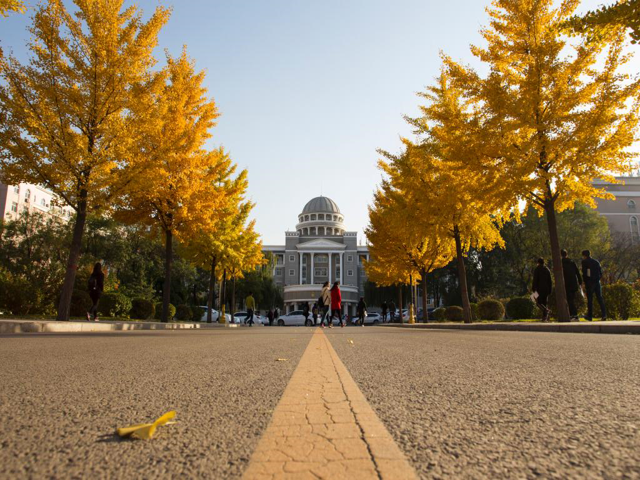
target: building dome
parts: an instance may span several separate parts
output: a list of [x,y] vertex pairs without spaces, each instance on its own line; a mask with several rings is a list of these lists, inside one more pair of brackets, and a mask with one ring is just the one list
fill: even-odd
[[327,197],[320,196],[312,199],[306,204],[301,214],[314,213],[333,213],[340,214],[340,211],[337,205],[334,201]]

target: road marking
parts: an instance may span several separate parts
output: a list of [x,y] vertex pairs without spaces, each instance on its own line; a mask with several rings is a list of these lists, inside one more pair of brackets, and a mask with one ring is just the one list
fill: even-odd
[[247,480],[306,479],[418,479],[416,474],[357,386],[321,329],[316,329],[275,411],[267,429],[261,438],[243,478]]

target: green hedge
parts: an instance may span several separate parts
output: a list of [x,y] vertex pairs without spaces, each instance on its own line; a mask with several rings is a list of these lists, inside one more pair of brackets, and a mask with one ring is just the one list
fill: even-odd
[[476,303],[470,303],[470,305],[472,320],[475,321],[479,319],[479,311],[478,304]]
[[514,297],[507,303],[507,307],[506,309],[508,317],[513,320],[524,320],[529,318],[533,318],[533,311],[535,306],[529,297]]
[[498,300],[492,299],[486,299],[481,301],[478,305],[478,315],[481,320],[494,320],[492,321],[501,320],[504,318],[505,310],[503,303]]
[[[622,282],[603,286],[602,291],[608,318],[619,320],[626,320],[640,315],[640,293],[634,290],[632,286]],[[601,317],[600,307],[594,295],[593,304],[593,312],[594,318]]]
[[72,293],[70,312],[70,317],[85,317],[92,305],[93,304],[88,292],[85,290],[74,289]]
[[[156,304],[155,311],[155,318],[159,320],[162,318],[163,305],[162,302]],[[170,322],[175,316],[176,314],[176,307],[172,304],[170,302],[169,307],[169,314],[168,318]]]
[[203,316],[204,316],[206,310],[204,308],[197,306],[192,306],[191,308],[192,312],[192,316],[191,320],[195,322],[197,322],[201,321]]
[[193,313],[190,306],[184,304],[177,306],[176,313],[176,319],[179,321],[187,321],[192,319],[193,315]]
[[147,320],[153,318],[155,313],[155,307],[154,303],[150,300],[142,298],[136,298],[132,300],[132,306],[130,314],[131,318],[141,320]]
[[464,313],[462,307],[456,306],[450,306],[446,307],[444,315],[446,320],[451,321],[462,321],[464,318]]
[[125,295],[118,292],[108,292],[101,295],[98,305],[98,311],[100,315],[110,317],[115,317],[128,318],[132,307],[132,301]]
[[445,308],[441,307],[440,307],[438,308],[437,308],[432,312],[431,317],[434,321],[444,321],[445,319]]

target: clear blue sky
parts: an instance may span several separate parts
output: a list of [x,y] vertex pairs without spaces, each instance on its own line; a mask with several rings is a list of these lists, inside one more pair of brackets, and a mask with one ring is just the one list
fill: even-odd
[[[285,229],[294,229],[297,217],[307,200],[322,193],[336,201],[344,215],[348,230],[361,232],[367,223],[367,207],[381,175],[377,169],[378,147],[395,152],[400,148],[399,138],[412,133],[401,116],[417,114],[418,98],[414,95],[438,75],[440,50],[467,63],[474,63],[468,47],[470,43],[480,43],[479,28],[486,23],[485,7],[490,0],[178,0],[161,2],[174,8],[172,17],[160,36],[160,47],[178,56],[184,43],[200,69],[206,69],[208,87],[222,114],[214,131],[213,145],[224,145],[241,168],[249,169],[249,196],[256,204],[254,216],[265,244],[283,244]],[[0,19],[2,48],[24,58],[28,16],[14,15],[7,19]],[[158,4],[157,0],[136,1],[148,16]],[[581,10],[597,7],[602,0],[584,0]]]

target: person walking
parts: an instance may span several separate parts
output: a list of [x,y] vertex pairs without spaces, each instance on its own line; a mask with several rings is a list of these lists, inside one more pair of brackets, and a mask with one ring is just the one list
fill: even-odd
[[102,271],[101,263],[96,263],[88,280],[88,285],[89,295],[92,301],[91,309],[87,313],[87,321],[91,321],[93,315],[93,321],[99,321],[98,314],[98,304],[104,288],[104,274]]
[[271,326],[273,325],[274,317],[274,313],[273,309],[270,308],[267,314],[268,322],[269,326]]
[[574,261],[568,257],[568,252],[564,249],[561,250],[563,273],[566,293],[570,316],[572,320],[578,320],[578,317],[576,303],[576,296],[581,287],[582,279],[578,268]]
[[334,315],[339,319],[341,328],[344,327],[344,320],[341,315],[342,305],[341,292],[339,286],[340,281],[335,281],[330,291],[331,295],[331,315],[330,322],[332,322]]
[[331,301],[330,284],[327,280],[323,285],[322,289],[321,294],[318,301],[320,306],[322,308],[321,327],[322,329],[326,320],[329,328],[332,328],[332,322],[329,315],[329,311],[331,306]]
[[367,306],[362,296],[360,299],[357,305],[357,310],[359,321],[359,325],[363,327],[364,327],[364,325],[366,314],[366,310]]
[[277,325],[278,318],[279,320],[280,312],[279,307],[276,306],[275,310],[274,311],[274,321]]
[[382,322],[385,323],[387,318],[388,305],[387,304],[384,300],[381,306],[382,312]]
[[314,302],[314,304],[312,308],[312,312],[313,326],[316,326],[317,324],[318,315],[319,311],[318,304],[317,302]]
[[537,265],[534,271],[533,278],[532,291],[537,305],[543,313],[542,322],[549,322],[550,311],[547,305],[548,303],[548,298],[552,289],[552,283],[551,272],[546,266],[543,258],[539,258],[537,261]]
[[392,301],[389,305],[389,321],[390,323],[394,322],[395,316],[396,307],[395,302]]
[[593,297],[596,296],[601,310],[601,320],[604,321],[607,319],[606,309],[602,293],[601,285],[602,271],[600,263],[591,257],[591,252],[585,249],[582,253],[582,271],[587,297],[587,314],[584,318],[589,321],[593,321]]
[[247,316],[245,322],[246,325],[248,323],[251,328],[254,322],[254,312],[256,307],[254,298],[251,291],[248,295],[245,300],[245,304],[247,308]]
[[309,322],[310,307],[308,302],[304,302],[303,307],[303,315],[305,318],[305,326],[307,326]]

